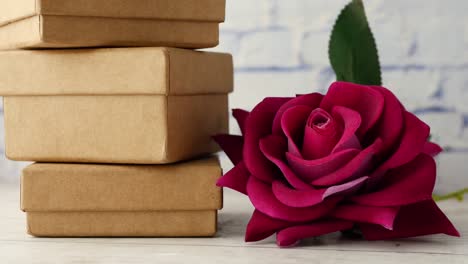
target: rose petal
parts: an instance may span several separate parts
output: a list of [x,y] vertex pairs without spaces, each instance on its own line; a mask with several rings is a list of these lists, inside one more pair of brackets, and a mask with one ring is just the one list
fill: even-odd
[[313,109],[307,106],[294,106],[285,111],[282,116],[281,123],[282,130],[286,136],[288,140],[288,151],[292,153],[297,156],[301,157],[300,145],[296,144],[302,142],[303,135],[307,120],[310,114]]
[[233,115],[236,120],[237,121],[242,134],[243,136],[245,133],[245,126],[246,120],[248,117],[250,113],[247,111],[240,109],[233,109]]
[[304,130],[304,139],[301,152],[303,157],[310,160],[324,157],[329,155],[334,147],[336,146],[342,132],[342,128],[336,122],[331,115],[322,109],[318,108],[311,112],[306,124],[302,128]]
[[344,195],[349,193],[355,191],[360,188],[368,177],[363,177],[353,181],[340,185],[333,186],[328,188],[321,189],[301,190],[295,190],[290,188],[280,181],[275,181],[272,185],[272,189],[273,193],[278,200],[282,203],[288,206],[297,208],[314,206],[322,202],[327,198],[333,195]]
[[246,166],[253,176],[258,178],[266,182],[272,182],[275,178],[275,170],[274,165],[260,152],[259,143],[260,138],[270,134],[273,120],[279,108],[292,98],[266,98],[253,109],[246,121],[245,126],[243,157]]
[[217,142],[217,143],[223,150],[234,165],[239,163],[242,159],[243,153],[243,144],[244,140],[242,136],[228,135],[222,134],[224,135],[217,135],[212,138]]
[[383,87],[375,86],[371,86],[371,88],[379,92],[383,95],[385,100],[384,109],[381,117],[373,132],[376,137],[380,138],[383,142],[383,151],[386,152],[393,147],[399,138],[403,128],[404,122],[403,123],[405,109],[397,98],[392,92],[387,89]]
[[429,200],[418,203],[402,207],[399,212],[395,220],[393,231],[380,227],[382,226],[367,224],[359,224],[360,228],[364,236],[368,240],[382,240],[404,238],[442,233],[447,235],[460,237],[460,235],[451,222],[438,207],[433,200]]
[[339,205],[330,215],[336,218],[355,222],[368,223],[374,224],[382,226],[387,229],[392,230],[395,219],[399,210],[399,207],[380,207],[361,205],[353,204]]
[[284,156],[287,148],[286,141],[282,136],[271,135],[260,140],[260,148],[263,154],[280,169],[284,177],[288,182],[292,186],[297,189],[310,189],[311,187],[297,176],[289,167],[284,161],[285,157]]
[[423,152],[424,146],[429,136],[430,130],[429,126],[420,120],[414,115],[406,111],[404,114],[404,122],[405,122],[403,135],[398,148],[394,154],[387,160],[371,175],[371,179],[369,181],[369,188],[373,188],[381,179],[388,170],[404,165],[412,160],[421,153]]
[[379,138],[371,145],[363,150],[348,163],[342,167],[335,171],[329,174],[314,180],[310,183],[314,186],[331,186],[355,179],[363,176],[367,174],[372,167],[372,160],[373,156],[381,150],[382,142]]
[[295,226],[287,228],[282,230],[277,233],[277,244],[281,247],[287,247],[292,246],[296,244],[302,239],[323,235],[343,230],[349,229],[353,227],[353,223],[349,221],[337,220],[333,220],[331,219],[326,221],[316,222],[304,225]]
[[392,170],[385,175],[380,184],[381,189],[372,193],[368,193],[358,196],[352,197],[353,201],[360,204],[375,206],[401,206],[432,199],[432,195],[436,178],[436,164],[432,157],[425,154],[421,154],[417,158],[401,167]]
[[244,194],[248,194],[246,189],[248,180],[250,178],[250,174],[245,166],[244,162],[240,162],[232,169],[223,176],[217,181],[217,186],[220,187],[227,187]]
[[292,107],[297,106],[307,106],[313,109],[317,108],[319,105],[323,97],[324,96],[318,93],[312,93],[310,94],[300,95],[284,104],[278,111],[274,119],[272,128],[273,134],[278,135],[282,135],[283,133],[281,126],[281,123],[282,117],[285,111]]
[[341,119],[343,126],[343,132],[338,142],[333,149],[331,153],[336,153],[343,150],[348,149],[361,149],[361,145],[358,138],[357,139],[356,133],[361,124],[361,118],[358,112],[341,106],[337,106],[333,108],[332,115],[337,119]]
[[273,218],[293,222],[302,222],[315,220],[328,214],[342,198],[340,197],[331,197],[323,202],[315,206],[302,208],[297,208],[289,207],[277,200],[272,191],[272,186],[262,182],[254,177],[251,177],[248,182],[247,187],[247,192],[250,199],[255,208],[261,212]]
[[384,105],[384,96],[379,92],[368,86],[344,82],[335,82],[330,87],[327,93],[323,99],[320,106],[323,109],[329,112],[336,106],[343,106],[354,110],[358,112],[362,119],[362,123],[357,132],[358,137],[362,137],[368,130],[374,126],[379,119],[383,111]]
[[423,153],[424,153],[433,157],[434,157],[441,153],[443,150],[438,144],[431,142],[426,142],[423,147]]
[[354,180],[340,185],[336,185],[328,188],[324,195],[324,197],[330,197],[328,196],[339,194],[343,196],[351,194],[359,190],[360,188],[369,177],[367,176],[363,176],[365,177],[361,177]]
[[287,227],[294,225],[294,224],[286,221],[274,219],[264,214],[257,210],[255,210],[247,226],[245,237],[245,242],[252,242],[259,241],[265,239],[269,237],[278,231]]
[[342,167],[359,154],[360,151],[357,149],[350,149],[335,153],[320,159],[312,160],[306,160],[286,152],[286,157],[289,165],[290,165],[294,172],[298,174],[303,180],[309,182],[314,180],[323,176],[331,173]]
[[320,189],[300,190],[296,190],[290,188],[280,181],[276,181],[272,183],[272,190],[275,197],[282,203],[286,205],[291,207],[295,207],[299,208],[312,206],[316,205],[320,203],[325,199],[324,195],[327,189]]

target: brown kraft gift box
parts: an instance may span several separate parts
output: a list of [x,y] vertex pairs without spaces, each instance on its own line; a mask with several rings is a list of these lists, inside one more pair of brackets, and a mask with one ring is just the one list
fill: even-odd
[[205,48],[217,46],[219,39],[219,23],[223,22],[225,17],[225,0],[2,0],[0,4],[0,49],[25,48],[60,48],[83,47],[112,46],[166,46],[186,48]]
[[58,237],[116,237],[205,236],[212,236],[216,233],[217,219],[217,210],[222,209],[222,190],[215,185],[222,172],[217,157],[210,157],[184,163],[165,165],[116,165],[37,163],[24,169],[21,181],[21,209],[27,213],[27,222],[28,232],[35,236]]
[[116,49],[18,51],[0,51],[0,95],[4,96],[6,154],[10,159],[23,161],[146,164],[162,164],[180,161],[215,152],[219,149],[210,137],[215,134],[228,132],[228,94],[233,88],[233,68],[231,55],[169,48],[116,48]]

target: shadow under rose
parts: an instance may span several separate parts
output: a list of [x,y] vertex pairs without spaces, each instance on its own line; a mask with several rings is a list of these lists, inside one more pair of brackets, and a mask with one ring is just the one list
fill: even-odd
[[382,251],[389,251],[390,248],[393,251],[399,251],[403,252],[411,250],[415,248],[423,248],[430,245],[432,247],[439,247],[446,244],[443,239],[439,240],[435,239],[430,236],[404,239],[375,241],[368,241],[363,238],[364,237],[344,235],[338,232],[331,234],[302,240],[296,247],[319,247],[338,249],[335,247],[342,247],[343,250],[369,251],[373,251],[377,252]]
[[[430,245],[432,247],[439,247],[445,244],[444,240],[439,238],[435,239],[430,236],[397,240],[375,241],[367,241],[362,236],[356,235],[343,234],[340,232],[304,239],[293,248],[317,248],[333,250],[366,251],[382,252],[393,251],[401,252],[416,251],[415,248],[423,248]],[[269,247],[276,246],[275,235],[273,235],[267,239],[258,242],[244,243],[245,230],[251,215],[249,212],[241,212],[237,213],[229,212],[222,212],[219,214],[218,227],[218,233],[215,237],[229,237],[237,241],[245,246],[261,247],[265,246]]]

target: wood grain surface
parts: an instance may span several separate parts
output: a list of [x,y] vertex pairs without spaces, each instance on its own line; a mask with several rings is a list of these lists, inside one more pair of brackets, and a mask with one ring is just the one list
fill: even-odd
[[44,263],[193,263],[209,264],[214,263],[302,263],[306,264],[325,263],[357,263],[361,264],[374,263],[410,263],[415,264],[422,263],[455,264],[468,262],[468,202],[447,201],[439,204],[463,235],[460,239],[439,235],[404,240],[372,242],[344,238],[336,234],[305,240],[298,247],[286,249],[277,248],[273,237],[258,243],[244,243],[243,236],[246,224],[249,219],[252,208],[246,197],[228,190],[225,191],[225,208],[220,213],[218,235],[214,238],[163,238],[144,239],[134,238],[112,239],[105,238],[87,239],[59,239],[35,238],[26,234],[25,215],[19,209],[19,185],[0,185],[1,200],[0,205],[0,263],[23,263],[27,264]]

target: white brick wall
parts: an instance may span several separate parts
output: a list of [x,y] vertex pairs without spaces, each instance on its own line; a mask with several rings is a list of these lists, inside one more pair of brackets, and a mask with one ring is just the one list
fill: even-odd
[[[450,150],[439,158],[440,188],[449,189],[463,184],[468,186],[468,175],[464,175],[468,168],[468,155],[468,15],[468,0],[364,0],[371,26],[375,34],[383,67],[383,78],[385,85],[396,93],[410,110],[414,111],[422,118],[432,125],[435,139]],[[236,70],[236,91],[231,98],[231,106],[250,109],[265,96],[286,96],[313,91],[325,91],[335,76],[329,66],[327,51],[328,38],[334,19],[348,0],[227,0],[227,18],[221,32],[221,45],[214,50],[229,52],[234,55]],[[17,179],[17,166],[0,159],[0,178]],[[237,128],[233,125],[233,132],[237,132]]]

